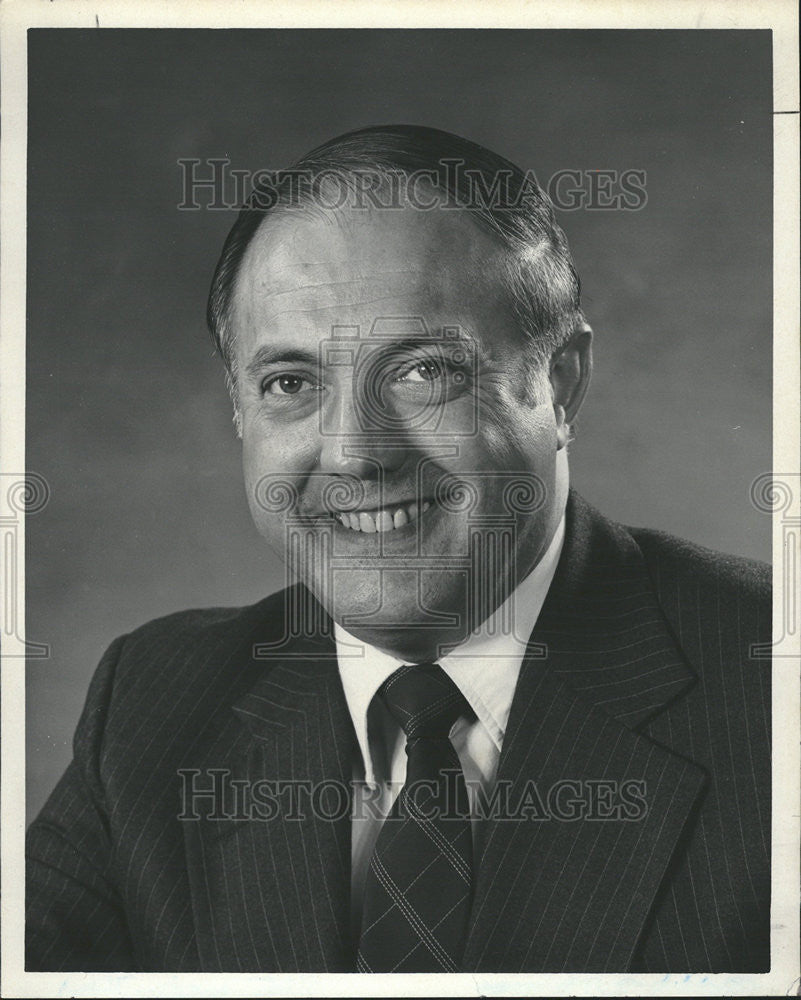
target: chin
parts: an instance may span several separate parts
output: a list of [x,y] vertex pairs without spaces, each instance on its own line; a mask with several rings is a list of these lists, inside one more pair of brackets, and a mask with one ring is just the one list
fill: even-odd
[[407,658],[425,659],[443,643],[460,641],[466,633],[466,595],[463,576],[459,574],[430,572],[424,573],[422,585],[417,571],[399,570],[392,572],[385,571],[380,579],[378,572],[350,570],[334,579],[333,600],[323,601],[320,593],[315,592],[336,622],[352,634],[370,644]]

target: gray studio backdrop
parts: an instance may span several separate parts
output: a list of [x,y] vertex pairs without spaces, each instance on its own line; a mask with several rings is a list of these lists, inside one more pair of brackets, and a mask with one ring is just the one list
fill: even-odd
[[187,607],[251,603],[282,584],[282,571],[262,548],[248,515],[226,391],[204,324],[205,295],[232,210],[181,210],[182,159],[228,158],[233,169],[279,168],[329,136],[368,124],[411,121],[457,132],[495,149],[545,181],[561,171],[634,170],[646,171],[647,204],[638,211],[582,208],[560,212],[583,280],[585,310],[596,331],[596,372],[571,454],[572,481],[588,499],[618,521],[662,528],[714,548],[769,559],[770,520],[749,503],[749,484],[771,465],[771,45],[769,32],[374,31],[125,31],[37,30],[29,32],[28,467],[50,483],[50,503],[27,523],[27,628],[29,639],[49,644],[50,656],[28,664],[28,779],[30,812],[35,813],[69,759],[71,738],[95,664],[111,639],[153,617]]

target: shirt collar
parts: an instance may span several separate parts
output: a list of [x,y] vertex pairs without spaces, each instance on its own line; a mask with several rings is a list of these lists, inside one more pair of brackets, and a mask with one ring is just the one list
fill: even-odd
[[[437,661],[457,685],[488,732],[497,749],[501,749],[515,688],[527,645],[553,578],[564,540],[565,520],[563,515],[545,554],[504,603],[466,640]],[[368,710],[373,697],[387,678],[405,661],[364,642],[335,623],[335,636],[339,672],[364,764],[365,781],[375,784],[375,771],[368,736]]]
[[335,636],[338,665],[345,695],[360,749],[367,783],[375,785],[375,769],[368,738],[368,709],[375,694],[387,678],[399,668],[403,661],[357,638],[335,623]]

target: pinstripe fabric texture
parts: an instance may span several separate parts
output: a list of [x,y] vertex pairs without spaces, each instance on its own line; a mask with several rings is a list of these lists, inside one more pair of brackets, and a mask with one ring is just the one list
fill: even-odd
[[[640,808],[570,816],[527,810],[522,820],[487,819],[480,824],[474,864],[475,884],[463,968],[470,971],[645,972],[764,971],[769,968],[770,810],[770,663],[749,657],[751,643],[770,641],[769,568],[703,550],[663,534],[611,524],[571,493],[564,552],[523,663],[499,763],[498,784],[514,803],[561,788],[580,800],[588,787],[636,787]],[[357,958],[349,927],[351,761],[356,745],[329,633],[292,639],[281,647],[284,622],[301,590],[277,594],[249,608],[184,612],[151,623],[113,642],[97,669],[75,737],[73,761],[28,833],[27,968],[32,970],[257,971],[354,971]],[[289,781],[307,794],[271,813],[271,793]],[[254,648],[275,650],[269,659],[254,658]],[[216,799],[201,794],[218,782]]]

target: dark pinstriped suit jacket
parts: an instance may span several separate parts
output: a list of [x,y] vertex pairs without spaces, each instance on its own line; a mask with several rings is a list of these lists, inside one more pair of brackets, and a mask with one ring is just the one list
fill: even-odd
[[[750,657],[750,644],[771,640],[768,567],[710,552],[659,533],[613,525],[571,494],[564,551],[520,674],[497,775],[519,790],[532,778],[543,789],[562,779],[643,780],[648,811],[640,820],[483,822],[465,969],[483,971],[645,972],[765,971],[769,968],[770,662]],[[113,643],[98,667],[76,735],[74,760],[29,832],[27,967],[33,970],[260,971],[347,971],[353,968],[354,944],[349,938],[350,820],[245,818],[180,821],[179,769],[224,769],[235,779],[350,780],[354,737],[330,637],[297,638],[275,659],[254,658],[254,647],[274,644],[284,627],[288,590],[245,609],[188,611],[150,623]]]

